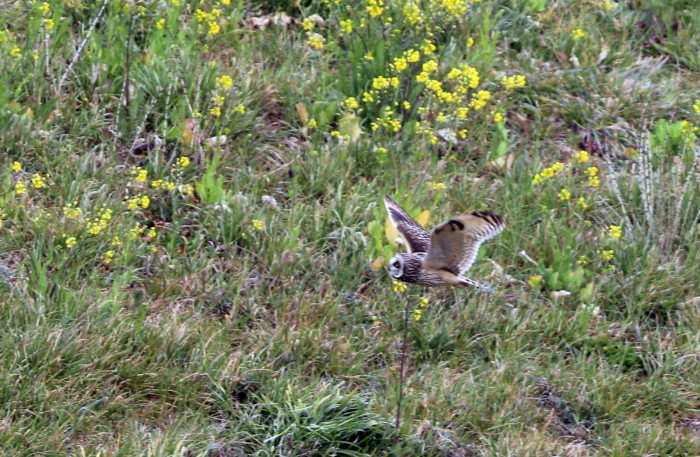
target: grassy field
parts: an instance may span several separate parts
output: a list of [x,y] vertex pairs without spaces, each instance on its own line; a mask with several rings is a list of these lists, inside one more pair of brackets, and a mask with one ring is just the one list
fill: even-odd
[[[288,456],[698,456],[700,452],[700,16],[695,0],[364,0],[242,1],[9,0],[0,10],[0,361],[0,456],[174,456],[181,457]],[[465,211],[491,209],[505,217],[507,229],[483,247],[470,276],[497,289],[490,295],[471,289],[431,289],[393,284],[383,265],[397,251],[382,202],[388,194],[429,227]],[[400,426],[395,425],[403,338],[407,339]]]

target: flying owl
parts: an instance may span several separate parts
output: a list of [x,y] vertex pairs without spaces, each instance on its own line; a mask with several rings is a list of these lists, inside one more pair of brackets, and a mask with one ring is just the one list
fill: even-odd
[[450,220],[436,227],[429,233],[417,222],[413,219],[396,203],[385,196],[385,204],[392,223],[404,241],[408,252],[395,255],[389,262],[389,272],[392,277],[400,281],[427,286],[435,286],[452,285],[458,287],[474,286],[486,290],[491,288],[463,276],[475,261],[480,245],[501,232],[506,224],[501,217],[490,211],[472,212]]

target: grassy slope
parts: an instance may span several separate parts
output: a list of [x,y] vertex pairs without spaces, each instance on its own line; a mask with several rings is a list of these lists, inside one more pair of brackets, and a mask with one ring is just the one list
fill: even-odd
[[[401,8],[391,11],[398,36],[386,37],[386,58],[362,59],[393,27],[341,3],[286,8],[295,20],[287,27],[256,28],[250,18],[269,17],[269,6],[204,2],[197,7],[222,15],[197,22],[195,8],[170,2],[110,3],[70,73],[66,66],[100,6],[85,2],[11,3],[0,13],[8,25],[0,45],[0,147],[3,151],[0,244],[0,455],[365,455],[698,455],[699,274],[697,146],[678,121],[699,122],[693,107],[700,78],[697,56],[700,19],[687,2],[626,1],[607,9],[599,1],[499,2],[483,0],[458,17],[427,18],[433,33],[403,24]],[[491,296],[471,290],[394,290],[385,272],[372,273],[371,263],[394,249],[385,237],[382,197],[390,194],[416,214],[427,208],[433,224],[461,211],[488,206],[506,217],[508,228],[485,248],[472,273],[498,288]],[[465,62],[480,71],[481,87],[494,93],[490,106],[470,113],[467,139],[452,145],[431,135],[369,127],[382,114],[380,105],[361,104],[354,118],[341,101],[361,95],[398,55],[430,38],[444,85],[449,68]],[[422,296],[429,300],[419,321],[411,320],[402,427],[393,429],[398,387],[398,363],[404,308],[416,309]],[[410,77],[388,99],[431,108],[420,119],[437,130],[464,128],[434,120],[441,109]],[[309,46],[300,19],[317,12],[327,20],[313,29],[327,39],[323,51]],[[503,75],[526,75],[526,87],[506,91],[498,82]],[[535,186],[532,177],[561,160],[563,171]],[[131,50],[129,108],[124,109],[126,42]],[[513,160],[512,167],[493,167],[499,140]],[[339,40],[341,19],[353,18],[355,30]],[[601,186],[590,187],[585,169],[598,167]],[[589,151],[589,162],[579,163],[571,155],[583,148]],[[212,113],[215,95],[224,97],[221,116]],[[175,184],[173,191],[152,187],[157,178]],[[48,175],[46,187],[33,187],[34,174]],[[609,237],[610,225],[622,226],[621,238]],[[214,147],[208,139],[222,135],[227,141]],[[223,74],[232,77],[232,87],[217,81]],[[220,33],[209,34],[211,21],[221,25]],[[71,201],[82,211],[69,218]],[[343,139],[361,127],[360,139]],[[134,167],[149,171],[143,183]],[[562,188],[571,193],[571,200],[559,199]],[[577,27],[587,36],[573,39]]]

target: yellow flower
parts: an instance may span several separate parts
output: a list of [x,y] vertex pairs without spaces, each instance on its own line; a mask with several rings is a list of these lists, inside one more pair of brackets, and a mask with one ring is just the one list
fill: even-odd
[[349,19],[340,22],[340,26],[343,31],[344,32],[348,34],[352,33],[353,31],[353,21]]
[[363,56],[364,60],[369,61],[373,61],[374,59],[373,53],[372,52],[368,52]]
[[695,112],[700,114],[700,99],[699,99],[697,100],[696,100],[693,106],[693,108]]
[[501,81],[502,85],[507,89],[510,89],[524,87],[526,83],[526,77],[522,75],[515,75],[510,77],[504,76]]
[[43,177],[39,174],[35,174],[34,178],[32,178],[31,182],[33,187],[36,188],[43,188],[47,187],[46,181],[44,177]]
[[150,227],[147,233],[147,236],[151,238],[155,238],[157,236],[157,232],[155,227]]
[[536,174],[533,178],[533,184],[539,184],[543,182],[543,178],[540,174]]
[[210,21],[209,23],[208,21],[208,25],[209,31],[208,29],[208,34],[213,36],[219,33],[221,29],[220,25],[216,22],[214,21]]
[[65,240],[65,244],[67,248],[71,248],[76,245],[77,241],[75,237],[71,236],[72,237],[67,237]]
[[603,260],[609,260],[613,259],[614,255],[614,250],[600,250],[602,251],[598,251],[598,252]]
[[547,179],[551,178],[555,175],[555,171],[551,168],[546,168],[540,173],[541,177]]
[[63,211],[64,215],[67,219],[77,219],[82,216],[82,212],[81,208],[77,207],[77,202],[72,202],[74,203],[69,203],[63,207]]
[[558,197],[560,201],[567,201],[570,199],[571,195],[571,194],[568,190],[564,189],[563,189],[559,192]]
[[400,72],[408,68],[408,62],[406,58],[403,57],[394,59],[393,64],[393,69]]
[[14,57],[19,57],[21,53],[21,49],[19,47],[15,46],[15,48],[14,46],[10,52],[10,55]]
[[469,37],[467,41],[467,47],[469,48],[473,46],[474,44],[474,39],[471,37]]
[[458,134],[461,139],[465,139],[466,138],[468,134],[468,130],[467,129],[463,129],[459,131]]
[[576,29],[572,31],[572,35],[575,41],[583,38],[586,37],[586,33],[582,30],[580,29]]
[[113,246],[118,246],[122,244],[121,240],[119,236],[114,236],[110,244]]
[[107,251],[103,254],[103,261],[105,264],[109,264],[112,262],[115,255],[115,252],[111,250]]
[[317,126],[317,121],[315,119],[311,119],[307,124],[307,127],[310,128],[316,128]]
[[578,258],[577,263],[579,265],[586,265],[588,262],[588,260],[587,256],[583,255]]
[[54,28],[55,24],[53,20],[51,19],[42,19],[42,23],[45,25],[47,30],[50,30]]
[[13,172],[20,172],[22,168],[22,166],[20,162],[14,161],[11,165],[10,167]]
[[343,103],[347,109],[355,109],[359,107],[359,103],[357,101],[354,97],[349,97],[345,99]]
[[577,153],[573,154],[574,159],[578,164],[585,163],[589,161],[589,155],[587,151],[583,150],[582,150]]
[[320,50],[324,49],[325,45],[325,38],[322,36],[318,34],[314,34],[308,38],[307,43],[312,48]]
[[597,167],[593,166],[594,167],[590,167],[584,171],[585,174],[591,177],[594,177],[598,175],[598,171]]
[[413,312],[413,317],[415,321],[417,321],[421,320],[422,316],[422,310],[420,309],[414,309]]
[[376,149],[376,153],[379,155],[385,155],[387,153],[387,149],[383,147],[379,147]]
[[406,284],[396,280],[392,280],[393,290],[394,292],[401,293],[406,291],[407,290],[407,286]]
[[176,161],[176,165],[180,168],[185,168],[190,165],[190,160],[189,158],[185,156],[180,156]]
[[622,235],[622,231],[620,226],[611,225],[608,229],[607,234],[609,237],[614,238],[620,238]]
[[577,201],[577,205],[579,208],[584,209],[588,208],[588,205],[584,197],[580,197]]
[[232,110],[235,112],[240,114],[244,114],[246,112],[246,108],[245,107],[243,104],[239,104]]
[[380,90],[389,87],[389,81],[388,79],[381,76],[380,76],[373,79],[372,88]]
[[551,167],[554,172],[557,173],[562,171],[564,167],[563,163],[559,162],[555,162]]
[[530,286],[534,288],[539,286],[542,280],[542,275],[534,275],[529,278],[527,282]]
[[494,114],[493,118],[494,122],[501,122],[503,119],[502,113],[498,112]]
[[39,7],[39,11],[43,14],[48,14],[50,10],[50,6],[48,2],[43,2]]
[[429,303],[429,299],[425,297],[422,297],[420,302],[419,305],[420,308],[425,308]]
[[331,136],[334,137],[340,137],[341,135],[339,131],[335,130],[334,130],[330,132]]
[[425,55],[429,55],[433,53],[437,50],[437,48],[430,40],[426,39],[424,39],[423,45],[420,46],[421,50]]
[[219,106],[215,106],[210,109],[210,114],[213,116],[217,117],[221,116],[221,109]]
[[222,75],[222,76],[216,78],[217,85],[221,88],[226,89],[232,86],[233,82],[232,78],[230,76],[226,75]]
[[613,5],[611,1],[607,0],[604,0],[602,3],[602,5],[605,9],[609,10],[613,9]]
[[26,186],[20,181],[18,181],[15,185],[15,192],[17,195],[21,195],[25,193],[26,193]]
[[404,52],[404,56],[409,63],[414,63],[419,61],[420,59],[420,52],[412,49],[407,50],[409,51]]
[[431,189],[432,190],[443,190],[447,187],[444,183],[435,181],[433,182],[428,182],[426,183],[427,187]]
[[374,100],[374,98],[373,98],[371,93],[367,92],[364,92],[363,94],[362,101],[366,103],[375,101]]
[[139,205],[143,208],[148,208],[150,204],[150,199],[149,197],[144,195],[139,200]]
[[600,183],[600,179],[596,176],[591,176],[588,182],[589,186],[594,187],[599,187]]
[[380,15],[384,12],[384,2],[381,0],[369,0],[368,5],[366,9],[369,13],[372,18],[376,17]]
[[411,109],[411,105],[410,102],[406,101],[405,100],[402,104],[403,108],[406,110],[407,110]]
[[263,222],[259,220],[255,219],[254,218],[251,222],[254,230],[258,231],[262,231],[264,228]]
[[148,175],[148,171],[143,169],[140,167],[134,167],[132,170],[132,175],[136,177],[134,179],[138,182],[145,182],[147,179]]
[[315,22],[312,20],[306,17],[302,23],[302,28],[307,31],[309,31],[313,29],[315,25]]

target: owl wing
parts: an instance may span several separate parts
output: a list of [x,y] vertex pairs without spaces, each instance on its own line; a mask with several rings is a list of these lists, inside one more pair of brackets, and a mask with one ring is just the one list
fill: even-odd
[[444,269],[456,275],[461,275],[471,267],[474,262],[481,244],[501,232],[505,224],[501,217],[490,211],[484,212],[473,212],[448,221],[433,230],[427,255],[424,261],[424,267],[430,269]]
[[391,222],[397,230],[405,242],[407,249],[409,253],[420,252],[427,252],[430,242],[430,234],[416,221],[407,214],[405,210],[387,196],[384,200]]

